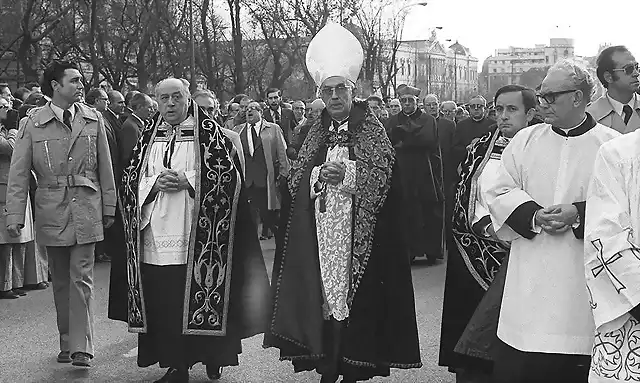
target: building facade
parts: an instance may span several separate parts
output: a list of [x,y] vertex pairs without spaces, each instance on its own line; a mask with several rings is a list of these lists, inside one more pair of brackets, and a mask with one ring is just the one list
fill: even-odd
[[[392,82],[395,86],[405,84],[419,88],[422,96],[432,93],[437,94],[441,101],[450,100],[465,102],[478,92],[478,59],[472,56],[468,48],[457,42],[447,48],[439,42],[434,32],[428,40],[419,40],[401,41],[396,56],[396,73]],[[389,89],[388,94],[395,94],[394,89]]]

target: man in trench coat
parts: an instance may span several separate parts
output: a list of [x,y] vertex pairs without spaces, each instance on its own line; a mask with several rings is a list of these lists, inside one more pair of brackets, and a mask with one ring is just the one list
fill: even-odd
[[116,205],[115,184],[103,119],[97,111],[78,102],[83,98],[82,76],[76,64],[64,61],[54,61],[45,69],[42,89],[52,100],[29,115],[21,124],[12,159],[7,188],[6,222],[9,235],[18,236],[25,223],[25,209],[28,202],[29,178],[31,171],[35,172],[37,180],[35,207],[36,236],[40,244],[46,246],[50,262],[60,342],[60,352],[57,359],[60,363],[73,362],[74,366],[88,367],[93,356],[93,275],[95,243],[104,239],[103,228],[113,225]]

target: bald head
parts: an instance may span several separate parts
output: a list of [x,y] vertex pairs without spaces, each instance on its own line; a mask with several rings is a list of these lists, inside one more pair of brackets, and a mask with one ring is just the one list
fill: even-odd
[[125,99],[123,95],[119,91],[113,90],[107,93],[108,98],[109,102],[108,108],[118,115],[124,111],[125,105]]

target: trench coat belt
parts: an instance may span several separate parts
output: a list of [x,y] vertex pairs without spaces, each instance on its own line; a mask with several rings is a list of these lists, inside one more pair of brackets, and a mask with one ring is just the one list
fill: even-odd
[[87,187],[92,189],[97,192],[98,188],[95,183],[91,178],[89,174],[86,175],[72,174],[68,175],[52,176],[40,179],[38,179],[38,188],[54,189],[68,187]]

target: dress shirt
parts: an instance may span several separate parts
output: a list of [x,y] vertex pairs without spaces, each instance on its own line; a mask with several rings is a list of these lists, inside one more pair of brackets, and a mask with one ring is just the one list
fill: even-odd
[[[50,106],[51,108],[58,120],[64,123],[64,110],[52,102],[51,101]],[[72,124],[73,123],[75,115],[76,110],[75,109],[75,104],[72,104],[68,109],[71,114],[71,116],[70,120]]]
[[616,100],[609,96],[607,92],[607,97],[610,102],[612,107],[614,111],[624,119],[624,116],[623,111],[624,105],[628,105],[630,106],[632,111],[635,110],[636,100],[637,95],[634,93],[633,97],[631,99],[628,103],[624,104]]
[[[248,131],[247,136],[249,151],[250,156],[254,156],[253,155],[255,148],[253,140],[253,136],[252,132]],[[258,138],[260,137],[260,132],[262,125],[262,119],[259,120],[259,121],[254,124],[253,125],[248,122],[247,123],[247,127],[249,128],[253,128],[255,131]]]
[[[281,122],[282,118],[282,108],[279,106],[276,111],[271,108],[269,108],[273,121],[273,122],[278,124]],[[276,118],[275,112],[277,112],[279,117],[277,121]]]

